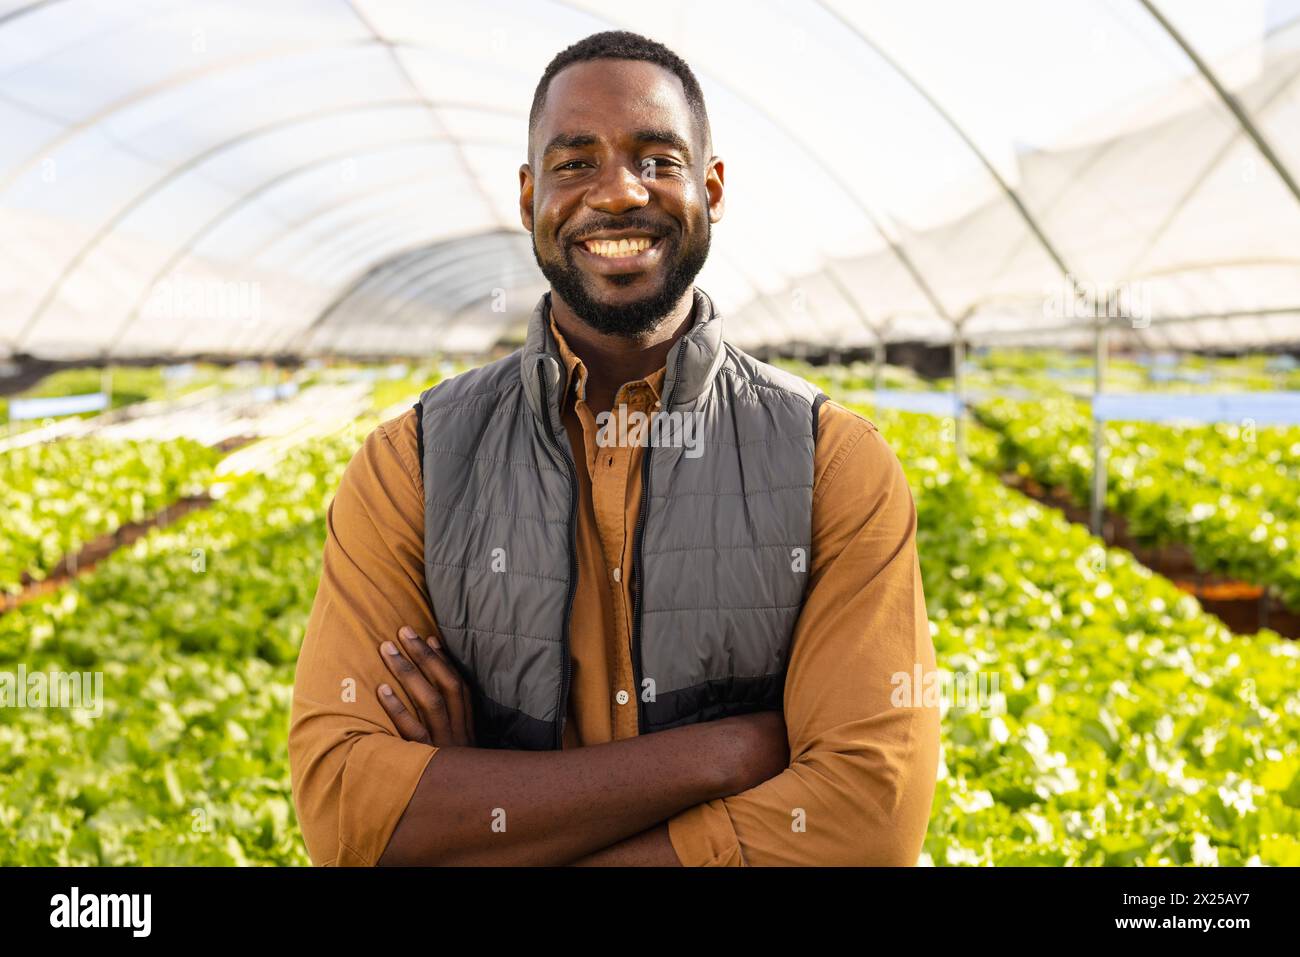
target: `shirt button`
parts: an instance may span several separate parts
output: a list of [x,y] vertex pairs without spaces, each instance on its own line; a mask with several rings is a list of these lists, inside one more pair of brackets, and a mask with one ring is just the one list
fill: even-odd
[[618,566],[612,569],[612,574],[613,580],[617,583],[621,582],[621,570]]
[[619,705],[626,705],[630,699],[627,690],[619,690],[616,694],[615,699]]

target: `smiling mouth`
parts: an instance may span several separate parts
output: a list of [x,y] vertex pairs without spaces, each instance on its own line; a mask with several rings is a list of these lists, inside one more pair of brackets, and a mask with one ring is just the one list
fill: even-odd
[[660,259],[664,245],[663,237],[642,235],[612,239],[591,239],[577,242],[573,245],[584,254],[584,258],[601,273],[640,271],[653,265]]
[[612,259],[625,258],[635,256],[649,249],[659,241],[656,237],[645,236],[613,240],[595,239],[584,241],[579,244],[589,252],[603,258]]

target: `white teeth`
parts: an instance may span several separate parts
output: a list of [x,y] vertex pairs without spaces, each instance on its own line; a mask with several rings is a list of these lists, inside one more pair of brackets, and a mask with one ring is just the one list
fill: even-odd
[[638,254],[650,248],[654,241],[650,238],[641,237],[637,238],[614,240],[591,240],[584,243],[585,248],[597,255],[608,257],[620,257]]

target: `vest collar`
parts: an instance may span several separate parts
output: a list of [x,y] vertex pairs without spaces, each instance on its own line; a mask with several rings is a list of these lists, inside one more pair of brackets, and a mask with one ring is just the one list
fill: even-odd
[[[697,286],[693,288],[695,318],[690,329],[674,344],[667,357],[662,406],[664,410],[691,405],[708,391],[725,357],[722,336],[722,319],[709,296]],[[561,420],[561,384],[565,378],[558,345],[549,327],[550,291],[539,300],[529,320],[526,339],[520,359],[520,372],[527,402],[534,415],[546,421],[552,430],[558,430]],[[544,379],[547,407],[543,409],[543,394],[538,370]]]
[[662,406],[664,410],[692,405],[709,391],[725,357],[721,316],[710,297],[698,287],[694,287],[694,321],[691,328],[674,344],[667,357]]

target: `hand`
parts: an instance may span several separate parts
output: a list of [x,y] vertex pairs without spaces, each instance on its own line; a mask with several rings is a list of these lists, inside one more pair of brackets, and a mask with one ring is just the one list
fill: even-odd
[[416,713],[412,714],[389,685],[381,684],[376,692],[380,703],[392,720],[402,738],[438,747],[452,746],[475,747],[470,693],[455,667],[435,638],[422,639],[408,626],[399,631],[400,648],[391,641],[382,642],[379,651],[384,663],[415,706]]

